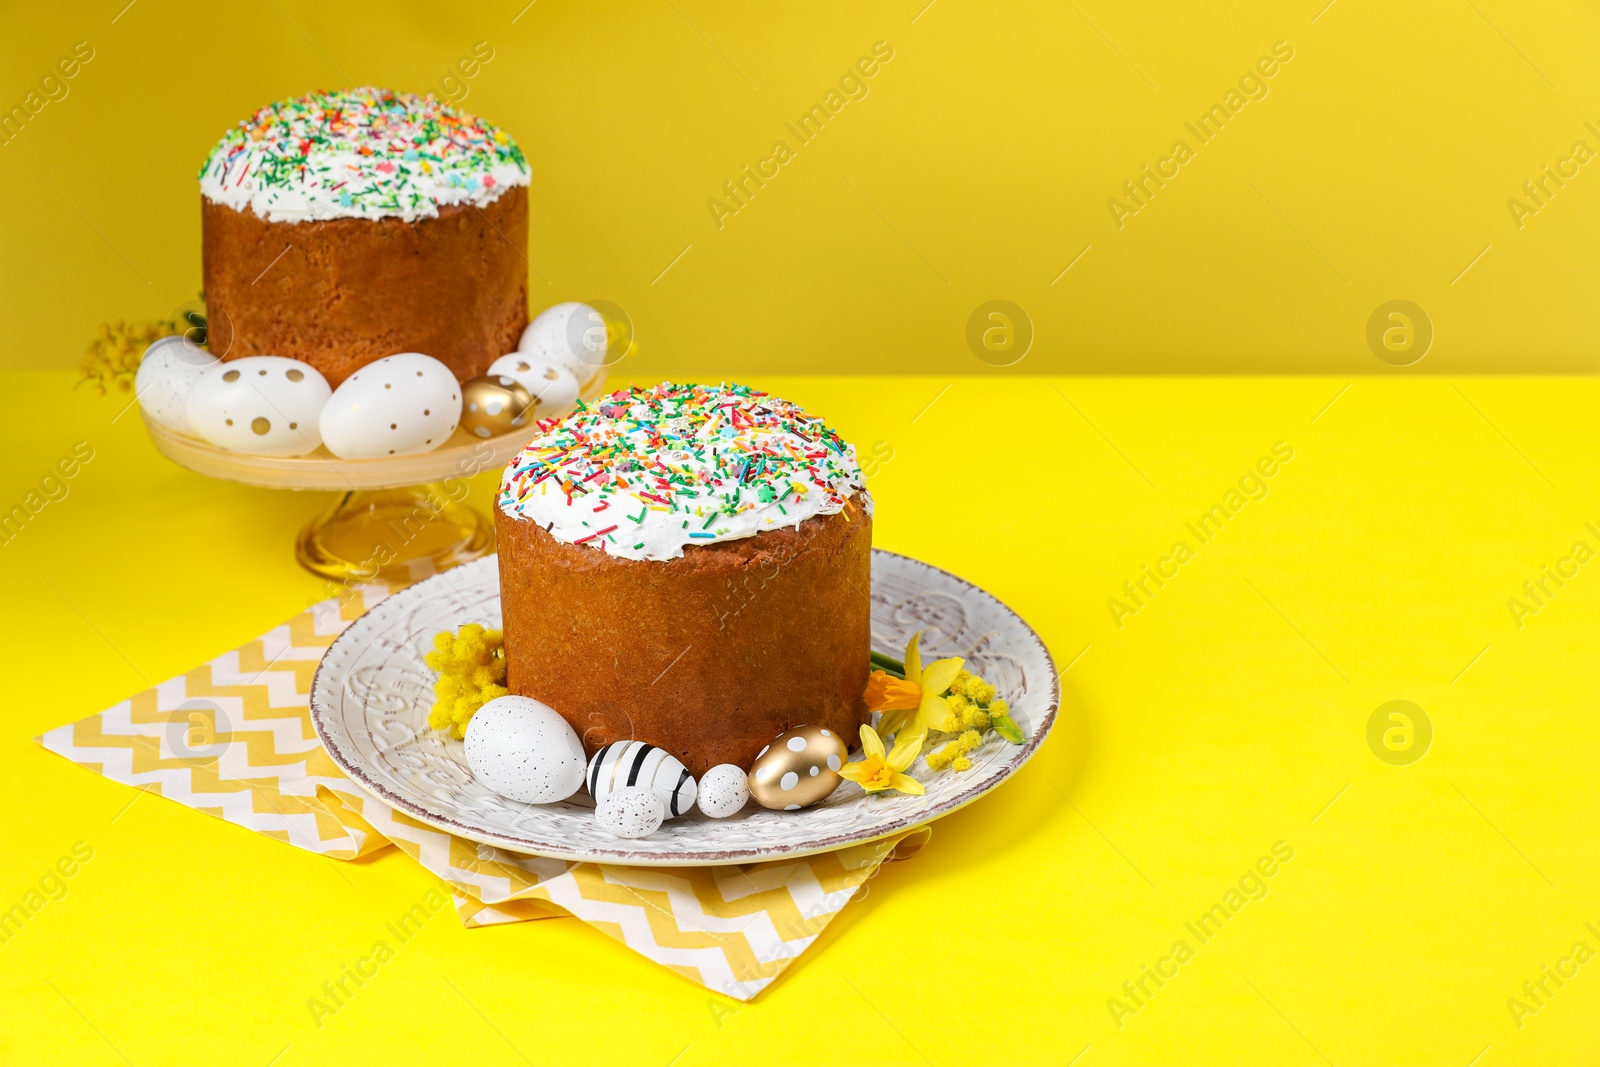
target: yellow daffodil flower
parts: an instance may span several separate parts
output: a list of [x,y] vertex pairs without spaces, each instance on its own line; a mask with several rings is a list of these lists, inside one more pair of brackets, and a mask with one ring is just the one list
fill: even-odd
[[909,639],[905,655],[905,679],[898,679],[881,670],[871,672],[865,694],[868,710],[884,712],[880,727],[885,735],[932,730],[953,731],[960,728],[959,716],[942,697],[960,671],[964,660],[956,657],[938,660],[923,669],[919,647],[920,630]]
[[846,764],[839,772],[844,777],[857,783],[870,794],[894,789],[907,794],[924,795],[922,784],[904,773],[916,759],[926,735],[920,731],[898,737],[892,751],[886,755],[882,739],[871,726],[863,724],[860,729],[863,752],[863,760]]

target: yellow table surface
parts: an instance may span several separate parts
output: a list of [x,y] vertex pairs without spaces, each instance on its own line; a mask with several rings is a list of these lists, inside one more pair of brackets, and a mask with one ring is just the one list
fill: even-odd
[[[775,986],[749,1006],[706,992],[570,918],[469,931],[441,912],[320,1028],[306,1004],[431,887],[431,877],[393,849],[359,864],[322,859],[172,803],[113,783],[41,749],[30,738],[237,646],[319,598],[323,585],[292,561],[293,533],[330,498],[210,482],[161,460],[120,398],[71,394],[68,374],[11,372],[0,378],[0,508],[19,502],[82,441],[94,457],[0,552],[7,687],[0,738],[0,911],[12,906],[73,848],[93,855],[0,951],[0,1060],[9,1063],[802,1063],[967,1063],[1551,1064],[1591,1059],[1600,1043],[1600,866],[1596,850],[1595,621],[1600,595],[1600,467],[1595,462],[1600,382],[1556,379],[1282,379],[798,378],[755,381],[823,413],[865,452],[893,453],[872,472],[877,544],[944,566],[994,592],[1038,628],[1064,672],[1064,706],[1055,736],[1028,767],[992,797],[940,822],[921,856],[886,868]],[[1414,701],[1432,725],[1431,747],[1408,766],[1381,761],[1368,744],[1368,718],[1389,700]],[[1187,529],[1275,447],[1293,457],[1274,465],[1206,543]],[[1203,940],[1192,927],[1217,904],[1227,918]],[[1177,574],[1127,595],[1148,564]]]

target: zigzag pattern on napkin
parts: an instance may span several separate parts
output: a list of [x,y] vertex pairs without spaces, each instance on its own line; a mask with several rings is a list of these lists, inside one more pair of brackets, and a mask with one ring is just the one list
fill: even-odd
[[427,869],[456,888],[458,909],[469,927],[565,914],[577,917],[647,957],[708,988],[745,1001],[755,996],[811,945],[822,930],[904,841],[912,852],[930,835],[926,829],[803,859],[740,866],[651,868],[562,861],[514,853],[467,841],[434,829],[347,787],[329,791]]
[[806,949],[903,840],[908,849],[926,839],[927,829],[822,855],[739,867],[645,868],[562,861],[498,850],[425,825],[362,792],[329,759],[310,722],[309,695],[315,667],[340,631],[391,591],[368,585],[346,601],[325,600],[252,642],[79,722],[58,727],[37,739],[44,747],[101,774],[310,851],[337,859],[352,859],[393,844],[452,887],[458,913],[468,928],[572,915],[644,956],[708,988],[742,1000],[753,998]]
[[345,627],[388,595],[386,586],[360,586],[348,598],[323,601],[249,643],[81,721],[53,729],[37,739],[46,748],[115,780],[140,788],[309,851],[341,859],[356,858],[388,844],[370,826],[318,798],[318,786],[348,783],[317,740],[308,715],[311,678],[324,652]]

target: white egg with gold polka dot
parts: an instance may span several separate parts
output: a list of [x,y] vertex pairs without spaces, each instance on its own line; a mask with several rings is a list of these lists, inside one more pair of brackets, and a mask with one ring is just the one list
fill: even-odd
[[509,377],[526,389],[535,402],[534,417],[539,420],[565,413],[574,407],[580,391],[579,381],[567,367],[557,360],[546,356],[517,352],[502,356],[490,365],[487,375]]
[[332,392],[326,379],[315,368],[299,360],[275,356],[250,356],[215,364],[206,369],[190,387],[185,400],[186,421],[201,438],[224,450],[248,454],[283,457],[303,455],[315,451],[321,442],[320,420]]
[[428,452],[441,446],[456,429],[462,410],[462,391],[452,371],[441,361],[422,353],[401,353],[376,360],[358,369],[335,390],[323,412],[320,431],[329,451],[342,458],[371,458]]
[[547,358],[564,366],[582,386],[600,373],[608,362],[611,332],[603,315],[590,304],[568,301],[551,306],[536,316],[522,334],[518,346],[519,353]]

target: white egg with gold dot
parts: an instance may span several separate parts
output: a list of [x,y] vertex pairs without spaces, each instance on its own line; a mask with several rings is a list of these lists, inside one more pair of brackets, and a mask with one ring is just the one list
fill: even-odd
[[502,356],[489,366],[488,375],[509,377],[526,389],[535,402],[535,418],[540,420],[571,411],[580,393],[579,381],[568,368],[558,361],[549,357],[517,352]]
[[331,394],[327,381],[315,368],[301,361],[279,356],[251,356],[213,364],[205,369],[187,393],[184,412],[195,433],[217,447],[240,453],[282,457],[303,455],[315,450],[321,442],[320,421]]
[[456,429],[462,410],[462,390],[452,371],[440,361],[422,353],[402,353],[382,358],[362,367],[338,386],[323,411],[321,437],[331,453],[342,458],[371,458],[427,452],[441,446]]
[[517,346],[520,352],[553,359],[570,371],[580,386],[585,386],[615,359],[609,350],[612,340],[605,317],[594,307],[586,303],[569,301],[553,305],[534,318],[524,332]]

